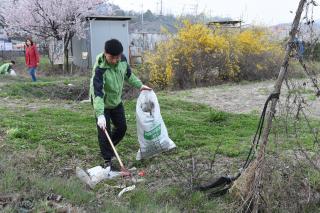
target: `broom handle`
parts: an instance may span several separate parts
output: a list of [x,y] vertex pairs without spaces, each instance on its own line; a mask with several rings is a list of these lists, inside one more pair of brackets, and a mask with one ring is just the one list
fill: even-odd
[[108,133],[106,129],[103,129],[108,139],[109,143],[111,146],[115,154],[117,159],[119,162],[121,168],[124,168],[124,166],[118,154],[112,141],[111,142],[111,138],[110,138]]

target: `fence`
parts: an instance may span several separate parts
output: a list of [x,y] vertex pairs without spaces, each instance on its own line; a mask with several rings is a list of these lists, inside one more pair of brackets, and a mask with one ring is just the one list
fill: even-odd
[[3,60],[9,60],[17,57],[21,57],[25,55],[25,51],[23,50],[13,50],[9,51],[1,50],[0,53],[0,58]]

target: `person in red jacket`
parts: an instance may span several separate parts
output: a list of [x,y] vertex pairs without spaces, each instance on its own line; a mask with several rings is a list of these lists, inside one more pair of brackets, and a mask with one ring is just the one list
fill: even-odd
[[36,78],[36,70],[39,64],[39,54],[36,46],[30,38],[27,38],[25,44],[26,42],[25,56],[26,64],[28,68],[29,73],[31,76],[33,82],[34,80],[34,83],[37,79]]

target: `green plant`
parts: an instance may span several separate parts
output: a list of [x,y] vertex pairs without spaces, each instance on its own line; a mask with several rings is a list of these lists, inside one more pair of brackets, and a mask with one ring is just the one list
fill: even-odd
[[207,119],[208,122],[213,123],[220,123],[227,120],[228,116],[228,114],[224,112],[220,111],[215,111],[211,110],[209,115]]

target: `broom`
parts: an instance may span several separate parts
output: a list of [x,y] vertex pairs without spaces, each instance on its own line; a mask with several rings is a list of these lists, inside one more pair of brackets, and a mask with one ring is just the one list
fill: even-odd
[[108,139],[109,143],[111,146],[119,163],[121,168],[121,175],[124,177],[130,177],[133,175],[128,171],[130,170],[126,169],[122,161],[119,156],[111,139],[106,129],[104,128],[103,130],[105,133]]

